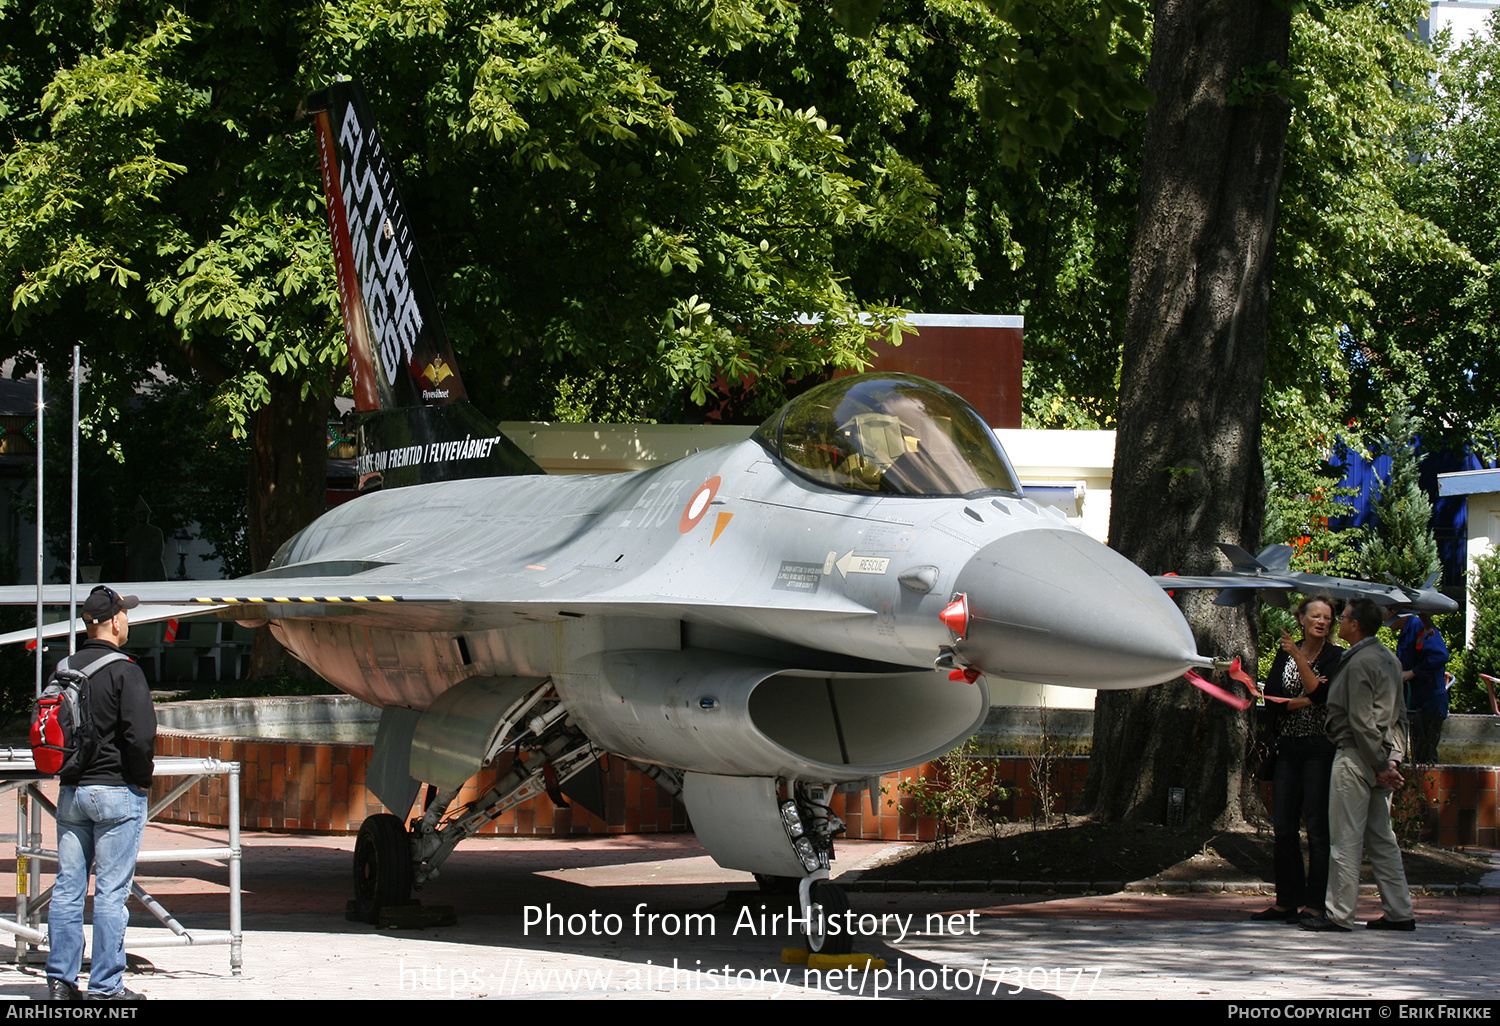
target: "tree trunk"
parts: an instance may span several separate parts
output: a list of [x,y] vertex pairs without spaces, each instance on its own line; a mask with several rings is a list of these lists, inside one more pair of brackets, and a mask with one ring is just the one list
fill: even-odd
[[[302,398],[302,381],[273,374],[270,378],[271,400],[253,416],[254,441],[249,488],[249,545],[252,570],[263,571],[282,544],[326,509],[326,427],[329,399],[314,389],[309,399]],[[265,627],[257,632],[249,673],[252,678],[276,674],[283,651]]]
[[[1214,543],[1228,540],[1254,549],[1260,539],[1265,499],[1260,447],[1260,409],[1265,372],[1274,232],[1289,111],[1287,100],[1269,89],[1287,62],[1291,22],[1284,5],[1266,0],[1160,0],[1156,8],[1149,85],[1158,98],[1147,119],[1124,351],[1110,530],[1111,545],[1151,573],[1203,574],[1226,565]],[[1169,789],[1182,787],[1187,821],[1221,825],[1242,819],[1245,756],[1251,719],[1179,680],[1152,689],[1099,692],[1086,801],[1104,819],[1164,820]],[[1254,609],[1212,606],[1212,594],[1178,595],[1203,654],[1252,658],[1255,646]]]

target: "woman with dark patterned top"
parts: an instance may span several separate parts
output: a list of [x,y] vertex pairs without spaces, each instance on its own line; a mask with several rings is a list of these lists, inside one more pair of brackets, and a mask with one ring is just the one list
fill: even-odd
[[[1305,598],[1296,610],[1304,635],[1298,643],[1283,631],[1280,652],[1273,663],[1265,688],[1267,698],[1287,698],[1287,702],[1268,702],[1276,755],[1273,785],[1274,856],[1277,897],[1274,906],[1252,915],[1252,920],[1294,922],[1310,915],[1323,915],[1330,854],[1328,806],[1330,776],[1335,750],[1323,731],[1328,681],[1334,674],[1344,650],[1330,639],[1335,616],[1331,598],[1322,595]],[[1299,828],[1305,815],[1308,837],[1308,862],[1304,871]]]

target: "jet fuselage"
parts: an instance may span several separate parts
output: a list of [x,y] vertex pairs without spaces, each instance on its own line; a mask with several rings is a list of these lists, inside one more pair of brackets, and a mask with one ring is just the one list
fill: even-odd
[[[932,668],[946,646],[964,666],[971,648],[987,674],[1087,687],[1132,687],[1172,677],[1192,661],[1192,640],[1176,609],[1142,572],[1050,511],[1010,494],[981,494],[966,498],[861,494],[824,487],[791,472],[756,441],[745,441],[634,474],[593,477],[532,477],[444,482],[366,495],[327,514],[283,547],[271,574],[368,565],[378,591],[393,588],[390,570],[401,568],[401,590],[461,593],[463,603],[297,607],[283,620],[274,604],[263,607],[280,641],[339,687],[373,704],[425,709],[446,688],[475,676],[551,678],[572,715],[602,747],[636,758],[719,773],[755,763],[689,721],[655,725],[710,702],[734,707],[721,718],[755,720],[751,693],[777,696],[761,703],[760,730],[807,755],[813,748],[788,740],[795,720],[812,715],[804,691],[870,718],[877,698],[894,722],[865,725],[863,749],[812,761],[860,768],[901,766],[966,736],[988,711],[987,691]],[[961,640],[939,616],[961,590],[967,597],[973,624]],[[683,668],[637,667],[621,653],[677,653]],[[875,743],[882,732],[910,738],[899,746]],[[926,715],[943,721],[926,732],[911,721]],[[728,652],[731,682],[713,673]],[[361,574],[353,573],[342,586],[359,594]]]

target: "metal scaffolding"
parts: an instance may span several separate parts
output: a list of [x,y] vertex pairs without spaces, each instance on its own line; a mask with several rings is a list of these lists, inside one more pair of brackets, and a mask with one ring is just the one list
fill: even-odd
[[[159,757],[155,759],[154,776],[184,778],[148,808],[148,823],[206,776],[226,774],[229,803],[228,846],[140,851],[136,864],[158,862],[211,861],[227,863],[229,870],[229,931],[189,930],[136,881],[131,894],[171,932],[167,937],[132,937],[127,930],[126,949],[219,944],[229,945],[231,972],[239,976],[242,966],[240,802],[240,764],[207,758]],[[0,756],[0,792],[15,789],[18,793],[16,829],[16,914],[14,920],[0,916],[0,929],[16,935],[15,963],[28,964],[31,953],[46,946],[47,936],[41,925],[42,912],[50,899],[52,888],[41,889],[41,862],[57,862],[56,849],[43,847],[42,812],[55,819],[56,807],[39,786],[46,778],[36,772],[29,750],[12,750]]]

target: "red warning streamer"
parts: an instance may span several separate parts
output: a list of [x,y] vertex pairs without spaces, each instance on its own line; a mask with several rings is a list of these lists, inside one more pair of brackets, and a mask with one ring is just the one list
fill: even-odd
[[1266,695],[1259,689],[1257,685],[1242,668],[1240,659],[1237,655],[1229,667],[1228,672],[1231,678],[1241,682],[1253,695],[1268,701],[1285,703],[1292,701],[1289,697]]
[[1239,698],[1213,684],[1191,671],[1187,671],[1184,675],[1190,682],[1213,697],[1240,710],[1247,708],[1251,704],[1248,698]]

